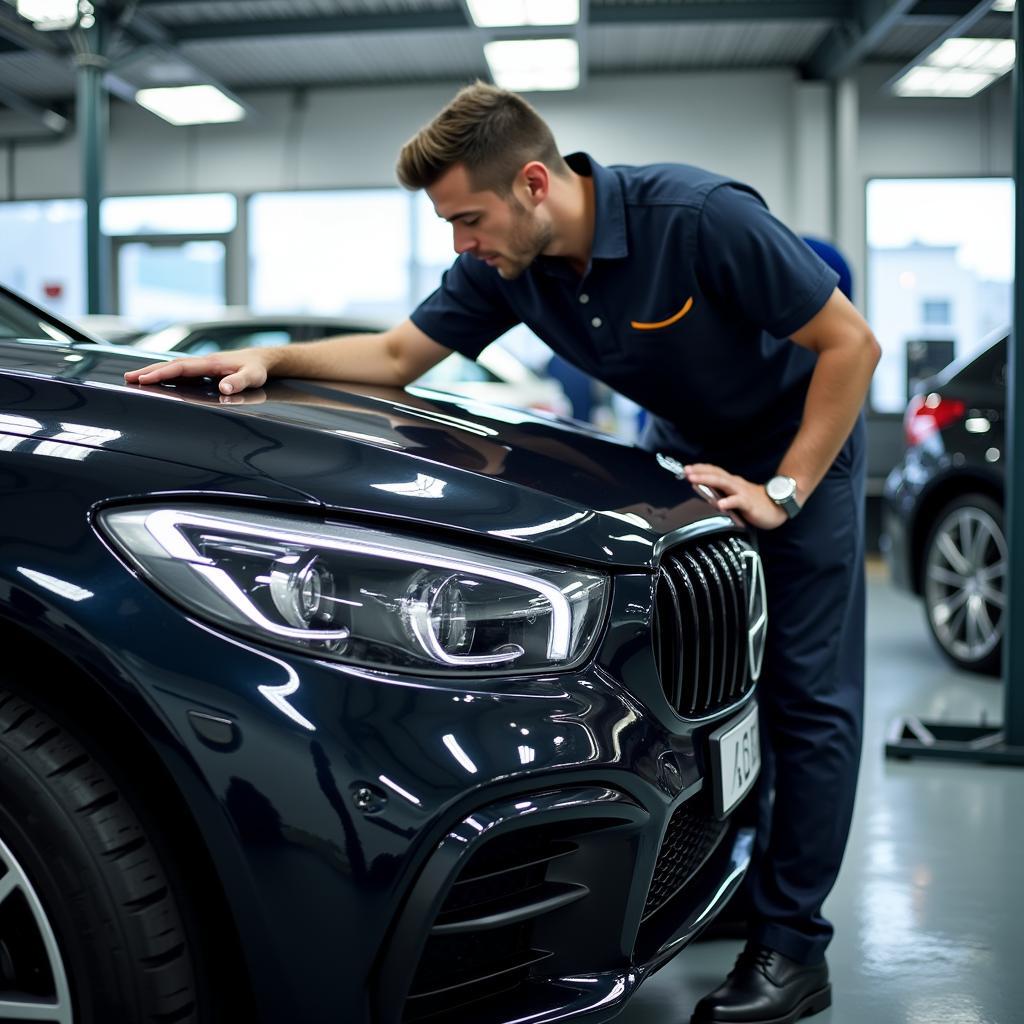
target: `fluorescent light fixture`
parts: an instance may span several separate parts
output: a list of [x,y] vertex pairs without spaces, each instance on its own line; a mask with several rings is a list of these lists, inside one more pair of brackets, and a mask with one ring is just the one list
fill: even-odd
[[245,117],[245,109],[211,84],[190,86],[143,89],[138,91],[135,96],[136,101],[142,106],[175,125],[236,122]]
[[468,9],[475,24],[480,27],[492,27],[570,25],[579,22],[579,0],[467,0]]
[[17,0],[16,5],[17,13],[34,24],[37,29],[47,31],[69,29],[76,24],[79,14],[79,0]]
[[896,95],[907,97],[954,97],[961,98],[973,96],[1011,70],[1015,61],[1016,47],[1013,39],[991,39],[953,38],[945,41],[920,64],[912,68],[895,82],[893,89]]
[[953,38],[947,40],[927,58],[925,65],[988,72],[1001,75],[1012,69],[1015,58],[1015,44],[1013,39],[987,39]]
[[1015,0],[994,0],[991,10],[999,12],[1012,13],[1015,7]]
[[925,66],[919,66],[912,69],[895,84],[896,95],[907,97],[950,97],[963,98],[973,96],[999,77],[991,73],[969,71],[955,68],[947,69]]
[[574,90],[579,84],[579,48],[575,39],[556,39],[506,40],[496,41],[485,44],[484,51],[493,79],[499,87],[516,91]]

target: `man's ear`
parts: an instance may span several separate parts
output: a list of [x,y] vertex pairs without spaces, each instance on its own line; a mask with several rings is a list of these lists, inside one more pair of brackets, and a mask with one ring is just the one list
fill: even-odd
[[523,166],[518,177],[525,189],[527,199],[535,206],[540,205],[548,196],[550,189],[550,172],[544,163],[540,161],[532,161]]

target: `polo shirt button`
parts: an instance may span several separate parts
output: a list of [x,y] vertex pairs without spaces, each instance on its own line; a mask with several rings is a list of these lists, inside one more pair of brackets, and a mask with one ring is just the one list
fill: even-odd
[[601,327],[603,322],[600,317],[594,317],[591,322],[593,327],[597,328]]
[[579,295],[579,302],[582,304],[587,304],[589,301],[589,295],[585,293]]

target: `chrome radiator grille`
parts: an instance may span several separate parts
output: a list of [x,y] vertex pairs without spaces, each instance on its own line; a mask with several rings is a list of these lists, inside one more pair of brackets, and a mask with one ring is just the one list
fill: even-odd
[[662,560],[657,580],[653,644],[662,686],[672,708],[684,718],[701,718],[731,706],[749,692],[759,674],[766,626],[764,589],[760,558],[751,545],[738,537],[705,538],[668,550]]

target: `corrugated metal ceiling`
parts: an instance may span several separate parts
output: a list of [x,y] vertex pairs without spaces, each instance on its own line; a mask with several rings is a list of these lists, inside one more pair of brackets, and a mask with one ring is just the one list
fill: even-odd
[[[191,59],[214,71],[221,82],[235,88],[336,83],[402,83],[443,79],[462,80],[487,74],[481,45],[488,36],[467,24],[463,0],[141,0],[137,11],[177,43],[178,60],[164,52],[146,56],[122,72],[134,84],[173,84],[176,63],[182,80],[203,80],[180,69]],[[627,0],[590,0],[592,23],[581,30],[585,35],[589,74],[718,68],[801,67],[859,0]],[[69,99],[75,93],[72,58],[20,51],[4,38],[3,23],[9,23],[14,12],[0,0],[0,79],[0,85],[33,100]],[[929,5],[930,16],[895,24],[866,59],[908,62],[956,19],[935,16],[937,0],[918,0]],[[1007,34],[1012,19],[992,14],[977,25],[972,34]],[[225,26],[239,30],[224,38],[214,35]],[[48,38],[66,44],[66,35],[58,32]],[[973,0],[962,0],[962,11],[974,8]]]
[[748,68],[797,65],[808,56],[831,26],[829,22],[727,22],[713,24],[693,23],[662,25],[594,25],[588,31],[590,67],[593,72],[639,72],[663,70],[716,68]]
[[411,82],[443,79],[458,80],[486,75],[487,71],[480,44],[471,32],[420,31],[416,32],[366,33],[342,35],[269,37],[182,45],[182,52],[212,66],[225,83],[236,88],[331,83]]
[[156,4],[147,4],[142,0],[146,11],[168,26],[249,19],[295,19],[327,17],[342,15],[400,15],[428,11],[464,11],[460,0],[203,0],[199,2],[195,0],[161,0]]

